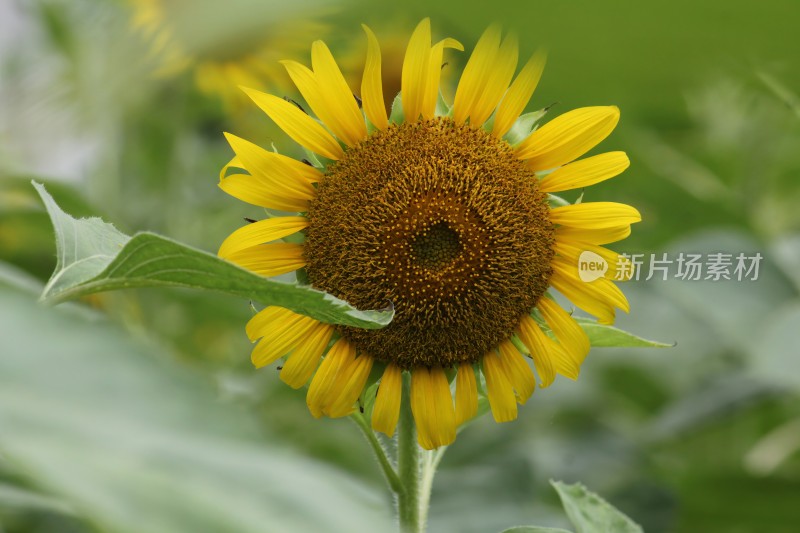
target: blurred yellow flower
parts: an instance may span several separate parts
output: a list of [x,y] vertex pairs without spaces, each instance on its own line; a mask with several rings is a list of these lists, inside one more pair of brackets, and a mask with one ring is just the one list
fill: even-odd
[[[155,76],[171,77],[191,69],[197,86],[203,93],[220,97],[227,106],[234,107],[245,100],[238,87],[243,86],[262,89],[266,87],[288,90],[292,84],[278,60],[306,50],[308,42],[326,31],[326,25],[309,19],[266,21],[254,37],[250,32],[239,33],[231,31],[214,43],[204,43],[192,35],[201,32],[202,24],[215,16],[215,8],[199,9],[210,2],[191,3],[191,8],[170,5],[169,0],[129,0],[133,8],[132,26],[150,42],[150,51],[157,65]],[[225,9],[235,11],[235,3]]]
[[[313,416],[341,417],[353,412],[371,374],[381,375],[372,415],[372,427],[391,436],[396,429],[401,402],[403,373],[410,372],[410,401],[420,445],[430,450],[454,441],[457,427],[477,414],[479,387],[484,387],[496,422],[511,421],[536,388],[535,368],[542,388],[552,384],[557,374],[576,380],[590,342],[579,324],[547,294],[551,286],[605,324],[614,321],[615,307],[628,311],[628,301],[611,280],[614,269],[589,284],[578,277],[578,255],[591,250],[613,265],[620,258],[602,245],[625,238],[641,215],[631,206],[608,202],[589,202],[550,208],[548,193],[589,186],[619,174],[630,165],[624,152],[609,152],[575,161],[609,135],[619,120],[619,110],[612,106],[582,108],[562,114],[530,134],[530,124],[520,136],[520,116],[538,84],[545,60],[537,53],[517,72],[517,39],[491,26],[478,41],[461,75],[452,107],[444,103],[439,90],[444,50],[464,48],[449,37],[432,44],[430,22],[426,18],[416,27],[407,45],[401,76],[401,104],[389,115],[385,106],[381,51],[376,37],[366,25],[367,53],[358,101],[325,43],[315,40],[311,49],[312,69],[293,61],[282,62],[305,100],[307,108],[251,88],[244,91],[290,137],[314,155],[314,166],[261,148],[236,136],[226,135],[236,156],[222,169],[220,188],[250,204],[297,214],[260,220],[236,231],[223,242],[218,255],[262,275],[271,277],[303,268],[311,284],[366,310],[394,305],[396,317],[385,329],[369,330],[329,325],[273,305],[252,317],[246,329],[255,346],[251,361],[260,368],[288,355],[279,376],[295,389],[311,381],[306,400]],[[305,241],[274,242],[297,233]],[[230,167],[244,170],[228,176]]]

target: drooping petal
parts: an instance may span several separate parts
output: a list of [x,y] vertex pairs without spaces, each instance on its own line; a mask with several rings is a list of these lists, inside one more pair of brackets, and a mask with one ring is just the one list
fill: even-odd
[[283,60],[281,63],[311,109],[324,125],[328,127],[336,137],[351,146],[348,130],[337,110],[328,103],[327,92],[327,87],[321,84],[316,74],[306,66],[292,60]]
[[252,352],[251,359],[256,368],[260,368],[273,362],[295,348],[319,322],[314,319],[300,315],[276,306],[266,308],[252,318],[247,326],[248,336],[252,339],[260,338],[261,339]]
[[630,259],[604,247],[585,242],[576,241],[568,239],[564,239],[562,235],[557,234],[555,243],[553,247],[555,253],[567,263],[579,266],[583,252],[591,252],[602,258],[607,263],[607,269],[604,275],[605,278],[619,281],[627,281],[634,275],[634,269]]
[[471,363],[461,363],[457,371],[456,380],[455,409],[456,419],[456,424],[460,425],[474,417],[477,413],[478,406],[477,385],[473,368]]
[[550,298],[542,297],[538,302],[537,307],[566,353],[575,363],[579,367],[584,360],[590,349],[590,341],[585,331],[580,326],[560,305]]
[[250,174],[267,182],[274,188],[276,193],[292,198],[311,199],[315,194],[315,189],[311,184],[320,180],[322,175],[317,169],[288,157],[274,152],[268,151],[248,141],[229,133],[225,133],[226,138],[242,164],[242,168],[246,169]]
[[459,50],[463,50],[463,46],[457,41],[451,38],[447,38],[437,43],[431,48],[421,110],[422,118],[431,119],[435,116],[436,104],[438,99],[444,48],[455,48]]
[[351,414],[355,408],[355,404],[363,390],[373,365],[374,360],[371,356],[361,353],[360,355],[341,368],[335,382],[330,390],[331,400],[324,412],[331,418],[337,418]]
[[416,122],[422,111],[430,59],[431,37],[430,18],[425,18],[416,27],[409,41],[402,68],[401,87],[401,96],[404,114],[406,122]]
[[594,156],[562,166],[541,179],[538,188],[544,192],[557,192],[590,186],[616,176],[629,167],[630,161],[624,152],[618,151],[605,153]]
[[440,367],[430,369],[422,367],[413,369],[411,383],[411,406],[417,429],[418,443],[425,449],[431,450],[451,443],[455,440],[456,432],[455,412],[448,382],[444,372]]
[[530,316],[524,316],[521,320],[517,332],[520,339],[529,350],[540,378],[542,387],[545,388],[552,384],[555,378],[556,372],[556,360],[562,355],[558,354],[560,347],[541,330],[536,322]]
[[587,202],[557,207],[550,210],[550,220],[555,224],[576,228],[594,229],[613,228],[619,228],[641,221],[641,215],[634,207],[624,204],[613,202]]
[[517,65],[518,57],[518,43],[515,36],[509,35],[503,41],[496,55],[494,63],[491,67],[491,72],[485,81],[483,88],[472,108],[469,119],[471,125],[478,128],[485,123],[495,109],[508,88]]
[[619,120],[619,109],[615,106],[595,106],[576,109],[560,115],[535,131],[516,147],[516,156],[527,161],[528,167],[535,171],[551,169],[568,163],[579,157],[598,144],[612,132]]
[[596,229],[575,228],[564,226],[556,227],[555,236],[557,242],[586,242],[597,245],[613,243],[627,238],[631,232],[630,224],[616,227]]
[[226,258],[234,253],[259,244],[270,242],[295,233],[307,227],[309,222],[307,218],[300,216],[288,216],[284,217],[276,217],[262,220],[249,224],[238,229],[228,236],[221,245],[218,254],[221,258]]
[[502,362],[499,357],[494,351],[491,351],[483,357],[483,372],[485,377],[486,383],[487,394],[494,420],[499,423],[511,421],[517,418],[517,404],[514,389],[505,372]]
[[379,431],[390,437],[393,436],[398,422],[402,397],[402,371],[397,365],[388,364],[382,376],[378,389],[373,409],[372,418],[372,426],[374,430]]
[[250,341],[253,342],[262,337],[265,331],[267,331],[277,323],[284,323],[290,320],[295,320],[302,316],[288,309],[278,306],[268,306],[261,310],[248,321],[245,331]]
[[500,27],[495,24],[486,29],[478,41],[464,69],[458,84],[453,105],[453,118],[458,123],[464,123],[473,112],[481,96],[489,78],[493,73],[500,45],[501,33]]
[[379,43],[375,35],[370,28],[363,24],[362,25],[367,37],[368,46],[361,88],[362,106],[367,117],[372,124],[379,129],[385,129],[388,125],[388,119],[384,102],[381,68],[381,53]]
[[539,50],[531,58],[514,80],[497,108],[492,132],[494,136],[500,138],[508,132],[524,110],[533,94],[541,77],[546,61],[546,55]]
[[312,64],[315,76],[320,86],[324,89],[323,93],[328,107],[333,113],[343,132],[342,140],[349,146],[353,146],[367,137],[367,132],[364,117],[357,104],[353,94],[330,51],[323,41],[319,40],[312,43]]
[[523,404],[528,400],[535,391],[536,381],[532,370],[523,356],[515,346],[508,340],[504,340],[498,346],[499,355],[505,373],[515,392],[515,396],[518,403]]
[[246,93],[284,132],[301,145],[318,154],[330,159],[339,160],[343,155],[343,150],[334,137],[321,125],[294,105],[276,96],[251,89],[242,88]]
[[552,262],[554,270],[551,279],[551,284],[574,304],[585,311],[597,317],[599,322],[603,324],[613,324],[615,315],[614,307],[619,308],[629,313],[629,305],[626,298],[613,282],[602,277],[590,282],[582,281],[577,273],[577,265],[567,263],[556,257]]
[[311,331],[307,338],[303,339],[286,361],[280,373],[280,378],[291,387],[297,389],[305,385],[314,373],[329,343],[335,328],[329,324],[319,323]]
[[271,277],[290,272],[303,267],[306,263],[303,253],[303,245],[291,243],[274,243],[258,245],[229,254],[225,259],[245,269],[265,277]]
[[308,389],[307,398],[307,405],[312,415],[316,418],[320,418],[328,410],[328,406],[333,400],[331,392],[343,368],[347,368],[355,359],[355,348],[344,338],[340,338],[331,348],[314,375]]

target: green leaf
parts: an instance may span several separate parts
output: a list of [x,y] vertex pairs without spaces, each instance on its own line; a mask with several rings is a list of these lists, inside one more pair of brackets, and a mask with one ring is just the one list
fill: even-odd
[[240,403],[222,401],[218,387],[195,367],[177,364],[156,342],[132,339],[112,323],[74,313],[69,307],[41,308],[30,295],[0,286],[0,444],[4,468],[13,468],[13,475],[48,496],[45,500],[0,486],[0,504],[61,508],[88,520],[96,530],[118,533],[163,532],[204,532],[325,531],[346,533],[388,531],[393,527],[381,492],[353,479],[351,475],[291,450],[259,417]]
[[564,529],[553,527],[527,526],[514,526],[516,527],[511,527],[500,532],[501,533],[572,533]]
[[576,317],[575,319],[587,334],[593,347],[641,347],[664,348],[673,347],[676,345],[646,339],[617,328],[613,326],[600,324],[591,319]]
[[798,351],[797,347],[798,331],[800,327],[800,301],[795,300],[790,303],[780,307],[767,316],[765,323],[758,332],[754,332],[753,338],[747,347],[750,358],[750,366],[757,377],[768,383],[800,390],[800,362],[797,357]]
[[217,291],[257,301],[264,305],[278,305],[324,322],[370,329],[376,329],[387,325],[394,316],[393,309],[366,311],[357,310],[342,300],[307,286],[277,281],[259,276],[207,252],[196,249],[159,235],[144,232],[129,237],[97,218],[75,219],[61,210],[42,185],[34,183],[45,204],[55,229],[57,252],[57,267],[40,298],[46,302],[55,303],[93,293],[119,289],[142,287],[182,287]]
[[31,491],[27,489],[0,482],[0,509],[9,509],[13,511],[25,510],[42,511],[54,513],[70,515],[74,514],[74,509],[67,503],[63,500]]
[[641,527],[600,497],[587,489],[580,483],[568,485],[558,481],[551,481],[551,485],[555,488],[558,493],[568,517],[579,533],[644,533]]

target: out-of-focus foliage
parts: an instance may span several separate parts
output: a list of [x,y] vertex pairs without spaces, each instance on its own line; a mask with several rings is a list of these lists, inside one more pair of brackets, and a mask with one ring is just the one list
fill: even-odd
[[[585,483],[650,532],[795,532],[800,515],[795,507],[800,483],[800,210],[800,118],[797,105],[800,83],[795,27],[800,8],[794,0],[691,2],[687,0],[648,2],[426,2],[411,0],[402,4],[344,3],[322,12],[309,0],[290,11],[242,11],[192,42],[194,65],[220,58],[203,51],[246,49],[251,37],[237,43],[237,19],[253,29],[298,19],[318,25],[357,89],[364,49],[359,23],[370,23],[381,41],[404,42],[415,22],[430,14],[436,36],[453,35],[470,49],[489,20],[518,31],[524,54],[545,45],[550,60],[529,111],[557,102],[548,116],[582,105],[618,104],[623,120],[609,142],[628,153],[633,165],[621,176],[591,189],[586,200],[618,200],[638,207],[645,217],[619,251],[645,253],[762,253],[759,281],[631,281],[623,285],[633,311],[617,324],[644,337],[678,342],[669,350],[593,349],[577,383],[562,380],[534,395],[514,424],[496,425],[487,416],[468,426],[444,458],[434,485],[429,529],[446,533],[500,531],[518,523],[571,529],[548,479]],[[99,215],[127,234],[152,230],[212,252],[245,217],[260,218],[264,212],[226,197],[216,186],[219,168],[232,157],[221,131],[230,131],[302,157],[256,108],[199,90],[193,65],[167,76],[151,40],[134,27],[131,3],[121,0],[0,0],[0,358],[0,531],[15,532],[286,530],[384,530],[388,506],[380,473],[356,430],[347,421],[315,420],[307,413],[303,394],[281,385],[273,369],[252,370],[243,326],[251,313],[246,301],[218,295],[152,289],[91,296],[67,307],[41,308],[34,299],[55,265],[52,228],[29,180],[43,181],[63,209],[76,216]],[[179,34],[195,27],[185,2],[163,0],[178,12]],[[454,55],[444,75],[453,82],[466,58]],[[293,46],[282,55],[307,62],[308,54]],[[298,99],[287,87],[277,92]],[[387,61],[387,74],[400,68]]]

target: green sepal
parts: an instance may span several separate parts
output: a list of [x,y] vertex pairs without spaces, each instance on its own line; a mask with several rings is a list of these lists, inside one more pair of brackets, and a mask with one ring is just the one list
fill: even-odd
[[436,104],[435,113],[436,116],[452,118],[453,111],[452,106],[448,104],[445,100],[441,91],[439,91]]
[[529,136],[537,127],[538,121],[546,115],[549,110],[554,104],[536,111],[523,114],[518,118],[509,130],[503,137],[510,145],[515,146]]
[[302,147],[306,160],[311,163],[313,167],[323,171],[326,168],[327,164],[330,160],[322,157],[305,147]]
[[563,198],[554,194],[548,193],[548,202],[551,208],[567,206],[572,204]]
[[391,112],[389,118],[389,122],[394,124],[401,125],[404,121],[404,114],[401,95],[401,92],[398,92],[393,101],[391,108]]

